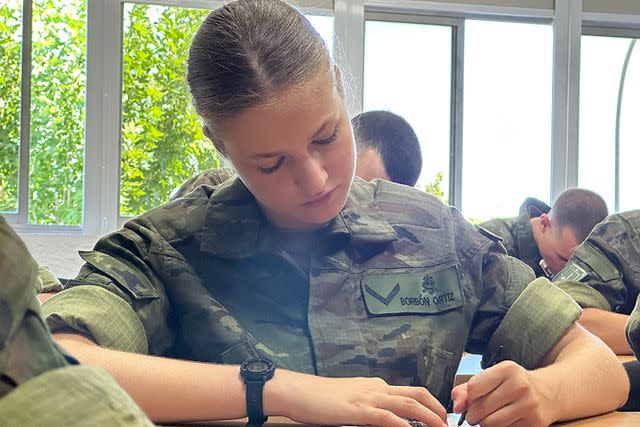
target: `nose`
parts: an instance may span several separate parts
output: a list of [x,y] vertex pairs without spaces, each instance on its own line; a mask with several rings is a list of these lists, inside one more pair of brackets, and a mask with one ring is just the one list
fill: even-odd
[[326,189],[326,183],[328,175],[323,163],[319,157],[320,156],[308,156],[301,164],[295,178],[296,184],[302,191],[306,197],[312,197],[322,194]]

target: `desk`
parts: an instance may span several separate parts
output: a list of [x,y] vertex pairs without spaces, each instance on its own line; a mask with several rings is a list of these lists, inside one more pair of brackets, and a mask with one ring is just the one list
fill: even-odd
[[[482,371],[480,365],[481,359],[481,355],[473,354],[465,354],[461,360],[455,377],[454,386],[460,384],[467,382],[472,376]],[[637,360],[634,355],[618,355],[617,357],[620,362],[624,363]]]
[[[640,412],[614,412],[602,415],[585,419],[555,424],[558,427],[636,427],[640,426]],[[265,425],[268,427],[290,427],[294,426],[303,427],[310,427],[305,425],[296,423],[283,417],[270,417],[269,422]],[[242,427],[246,424],[246,420],[241,420],[219,421],[201,424],[189,424],[192,426],[219,426]],[[450,417],[449,426],[456,426],[457,415]]]

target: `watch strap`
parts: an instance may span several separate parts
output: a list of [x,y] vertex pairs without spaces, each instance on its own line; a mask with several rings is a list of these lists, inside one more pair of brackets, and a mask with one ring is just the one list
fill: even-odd
[[263,394],[264,381],[252,381],[245,381],[246,389],[246,405],[248,414],[249,422],[247,423],[247,427],[256,426],[261,426],[267,421],[267,417],[264,415],[262,402],[263,400],[262,392]]

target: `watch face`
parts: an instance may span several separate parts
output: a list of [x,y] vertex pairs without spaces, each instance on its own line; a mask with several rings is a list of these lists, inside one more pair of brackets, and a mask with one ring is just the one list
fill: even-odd
[[247,365],[246,370],[252,373],[260,373],[265,372],[269,370],[270,366],[267,362],[261,361],[256,361]]

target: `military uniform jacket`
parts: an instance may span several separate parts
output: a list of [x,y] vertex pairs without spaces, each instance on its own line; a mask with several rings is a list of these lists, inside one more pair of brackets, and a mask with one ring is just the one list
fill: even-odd
[[99,240],[93,251],[80,253],[86,262],[75,282],[42,306],[52,330],[72,329],[89,335],[100,345],[123,350],[211,362],[238,363],[257,355],[269,357],[280,367],[327,376],[378,376],[395,385],[424,385],[445,404],[449,401],[453,380],[463,350],[491,355],[502,344],[501,358],[515,360],[527,368],[535,368],[581,312],[568,295],[542,278],[534,282],[530,269],[516,259],[507,256],[501,244],[478,233],[458,212],[423,192],[380,180],[368,184],[356,177],[344,209],[317,236],[307,257],[283,250],[279,231],[268,224],[251,194],[238,178],[216,187],[203,186],[186,196],[129,221],[123,229]]
[[486,229],[503,239],[502,242],[509,255],[519,259],[532,268],[536,277],[545,277],[544,272],[540,266],[540,262],[542,258],[532,232],[530,219],[541,215],[550,211],[550,207],[540,200],[533,198],[527,198],[520,207],[520,213],[518,217],[508,218],[496,218],[488,221],[481,224],[481,227]]
[[610,215],[594,228],[582,244],[576,248],[572,256],[566,265],[554,278],[554,282],[559,281],[564,283],[560,286],[572,293],[582,292],[584,296],[581,300],[581,305],[630,315],[640,291],[640,209]]

